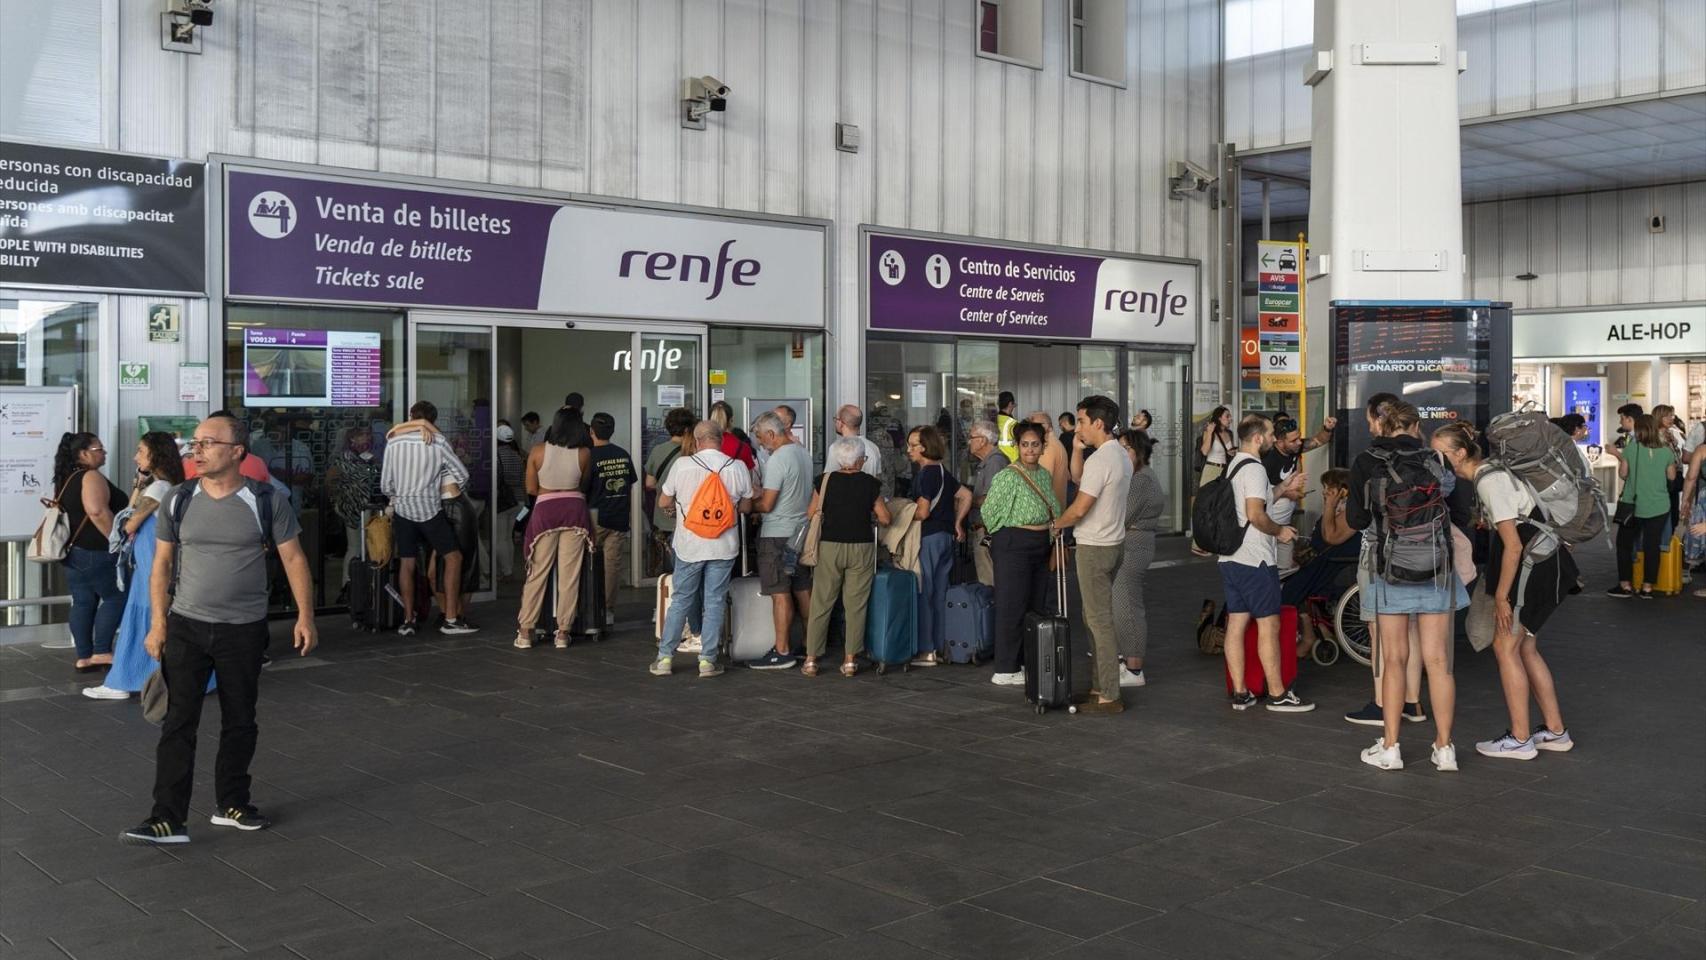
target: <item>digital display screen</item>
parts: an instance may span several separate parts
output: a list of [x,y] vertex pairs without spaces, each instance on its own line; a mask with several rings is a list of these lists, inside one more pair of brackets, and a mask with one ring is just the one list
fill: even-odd
[[1371,439],[1364,410],[1367,398],[1383,391],[1394,394],[1418,408],[1424,439],[1436,426],[1455,420],[1466,420],[1483,430],[1493,415],[1509,410],[1509,306],[1469,305],[1337,304],[1333,306],[1335,391],[1340,424],[1335,462],[1346,463],[1355,452],[1366,449]]
[[374,407],[380,405],[383,368],[381,334],[377,332],[299,330],[265,328],[244,330],[245,400],[249,405],[280,407]]
[[1575,413],[1581,415],[1586,423],[1587,435],[1582,445],[1603,445],[1602,423],[1603,395],[1605,383],[1602,378],[1567,378],[1563,379],[1564,409],[1561,414]]

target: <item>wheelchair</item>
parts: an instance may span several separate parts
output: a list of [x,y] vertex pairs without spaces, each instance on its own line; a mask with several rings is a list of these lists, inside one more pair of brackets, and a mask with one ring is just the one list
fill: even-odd
[[1342,653],[1358,663],[1367,666],[1371,664],[1372,639],[1369,625],[1362,620],[1360,588],[1356,580],[1356,558],[1329,560],[1335,572],[1321,588],[1310,590],[1300,605],[1302,615],[1306,617],[1315,637],[1309,656],[1316,663],[1325,667],[1336,663]]

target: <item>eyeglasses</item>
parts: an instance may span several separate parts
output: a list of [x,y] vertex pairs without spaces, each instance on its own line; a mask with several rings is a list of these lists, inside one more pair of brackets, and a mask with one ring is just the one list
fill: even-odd
[[235,442],[218,440],[209,438],[198,438],[190,440],[186,444],[188,449],[206,451],[211,447],[218,446],[237,446],[242,445]]

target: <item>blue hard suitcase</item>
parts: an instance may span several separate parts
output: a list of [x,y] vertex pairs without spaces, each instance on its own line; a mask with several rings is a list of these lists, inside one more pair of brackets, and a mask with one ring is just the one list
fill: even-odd
[[917,601],[918,593],[916,577],[910,571],[889,567],[879,567],[876,572],[868,607],[865,636],[867,655],[876,665],[879,675],[895,664],[905,670],[917,651]]
[[992,658],[995,609],[993,588],[973,581],[950,587],[947,592],[945,629],[948,658],[953,663],[974,665]]

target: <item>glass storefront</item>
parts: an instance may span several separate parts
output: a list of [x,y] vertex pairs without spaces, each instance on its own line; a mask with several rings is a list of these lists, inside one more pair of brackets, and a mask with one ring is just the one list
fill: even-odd
[[[0,299],[0,387],[77,387],[76,418],[78,429],[99,431],[101,393],[95,365],[99,352],[99,303],[48,299]],[[62,565],[30,563],[24,559],[25,541],[8,540],[0,551],[0,599],[10,602],[69,596],[69,590]],[[53,604],[8,605],[0,609],[0,625],[11,626],[65,622],[69,614],[69,601]],[[112,447],[111,462],[128,463],[129,454]]]
[[[731,405],[744,430],[766,405],[780,399],[795,407],[800,420],[810,420],[805,433],[817,468],[824,464],[824,426],[835,414],[826,405],[824,390],[824,334],[814,331],[713,327],[708,331],[709,403],[721,398]],[[800,410],[798,400],[809,400],[808,409]]]
[[[343,489],[351,483],[377,486],[377,470],[389,426],[406,416],[402,312],[346,308],[232,304],[226,310],[223,406],[250,424],[252,452],[264,460],[275,481],[287,487],[302,524],[302,544],[314,573],[316,608],[343,604],[347,589],[346,563],[360,549],[353,517],[342,516],[339,505],[360,503],[362,493]],[[322,334],[366,335],[376,345],[377,368],[368,383],[333,397],[333,385],[326,380],[345,373],[326,368],[327,360],[257,346],[245,335],[249,330],[295,333],[297,340],[319,342]],[[276,576],[273,587],[272,612],[281,613],[295,608],[286,583]],[[343,463],[364,451],[372,453],[371,470]],[[335,398],[338,404],[315,402]]]
[[1053,420],[1087,395],[1100,394],[1115,398],[1127,423],[1134,409],[1149,409],[1157,445],[1153,466],[1169,499],[1163,529],[1183,530],[1183,478],[1189,378],[1189,354],[1102,344],[1043,343],[964,339],[949,344],[920,339],[871,337],[866,343],[866,434],[884,453],[884,489],[905,494],[913,471],[905,458],[905,437],[912,428],[929,423],[941,430],[950,443],[949,465],[958,477],[970,477],[973,465],[965,443],[972,422],[994,418],[1000,392],[1010,389],[1016,396],[1021,419],[1041,409]]

